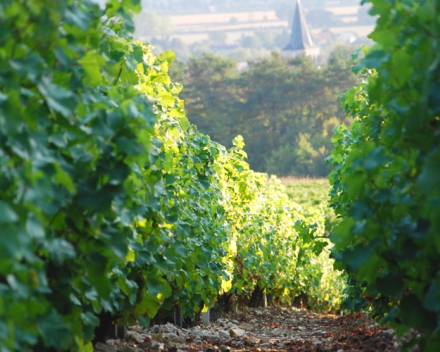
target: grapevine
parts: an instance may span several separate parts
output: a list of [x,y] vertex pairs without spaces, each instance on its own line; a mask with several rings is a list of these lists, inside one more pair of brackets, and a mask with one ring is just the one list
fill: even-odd
[[376,43],[372,48],[363,50],[365,56],[355,70],[365,75],[364,83],[348,91],[342,98],[347,113],[354,117],[354,122],[350,129],[339,127],[333,139],[335,148],[331,157],[333,171],[330,176],[333,206],[342,219],[331,235],[334,245],[334,255],[340,267],[348,269],[353,283],[350,307],[358,309],[369,306],[377,317],[397,328],[400,335],[412,328],[420,332],[418,342],[426,352],[436,350],[440,347],[439,321],[440,313],[439,268],[438,264],[440,215],[439,152],[439,79],[440,69],[438,57],[439,36],[438,1],[410,1],[392,2],[373,0],[371,13],[378,16],[377,25],[371,37]]
[[[55,349],[69,351],[90,349],[108,323],[148,325],[158,311],[180,305],[185,316],[213,305],[219,294],[229,292],[245,297],[258,288],[287,304],[299,293],[311,294],[322,309],[338,309],[338,304],[320,299],[320,287],[331,279],[319,276],[317,268],[330,259],[320,255],[327,241],[317,240],[324,228],[321,214],[306,211],[287,198],[279,181],[251,170],[246,162],[242,139],[238,136],[231,151],[212,141],[186,119],[183,102],[178,95],[182,87],[169,79],[168,70],[174,57],[172,51],[154,55],[149,44],[132,41],[132,14],[140,10],[139,0],[109,1],[104,9],[89,1],[60,0],[44,6],[40,0],[1,1],[0,9],[0,185],[0,342],[3,351]],[[312,280],[308,274],[308,266],[314,273]]]

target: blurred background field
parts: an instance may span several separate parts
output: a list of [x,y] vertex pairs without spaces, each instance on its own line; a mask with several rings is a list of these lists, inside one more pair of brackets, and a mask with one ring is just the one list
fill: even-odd
[[325,231],[327,235],[335,224],[337,224],[337,219],[333,209],[329,205],[329,199],[330,185],[327,179],[321,178],[307,178],[285,177],[280,179],[286,188],[286,192],[290,199],[299,204],[306,209],[311,209],[323,212],[325,219]]

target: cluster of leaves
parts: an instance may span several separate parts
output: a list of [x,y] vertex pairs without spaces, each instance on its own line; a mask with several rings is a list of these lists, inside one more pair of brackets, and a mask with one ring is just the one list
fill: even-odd
[[3,350],[25,350],[26,346],[33,346],[37,351],[52,347],[70,350],[92,338],[95,326],[99,324],[98,313],[121,311],[132,297],[126,297],[126,286],[137,286],[120,268],[124,267],[128,249],[128,242],[133,236],[129,226],[130,195],[136,190],[132,179],[141,179],[141,172],[135,166],[149,162],[150,137],[154,132],[156,118],[146,97],[140,96],[134,85],[138,80],[133,68],[143,59],[143,49],[130,43],[128,35],[131,29],[130,13],[136,6],[129,1],[109,3],[102,18],[100,8],[91,2],[57,1],[49,4],[36,0],[23,1],[2,1],[0,6],[0,221],[2,228],[0,239],[0,340]]
[[[304,209],[288,197],[284,185],[274,177],[268,178],[266,174],[253,172],[243,160],[245,154],[240,148],[244,143],[239,139],[234,139],[235,148],[230,149],[229,159],[234,157],[233,168],[226,166],[229,186],[226,190],[226,196],[229,200],[226,204],[226,215],[232,225],[232,240],[235,252],[232,257],[232,278],[230,292],[234,292],[238,298],[249,301],[254,291],[266,293],[272,300],[282,303],[292,303],[296,297],[304,295],[308,297],[308,306],[316,310],[339,310],[342,297],[342,293],[345,288],[345,277],[339,272],[334,271],[327,251],[329,242],[324,235],[324,213],[316,208]],[[324,192],[321,196],[326,197]]]
[[286,188],[286,191],[289,197],[304,208],[318,210],[324,214],[325,222],[325,232],[327,235],[338,222],[333,208],[329,206],[329,197],[328,197],[331,187],[327,179],[311,179],[305,178],[303,179],[286,177],[288,178],[280,178]]
[[360,308],[368,300],[374,303],[375,313],[397,327],[400,333],[414,327],[420,331],[424,350],[431,351],[440,349],[440,270],[439,263],[440,243],[438,234],[440,230],[440,107],[440,61],[439,57],[440,27],[438,2],[433,0],[392,2],[381,0],[372,0],[372,14],[378,16],[377,26],[371,36],[376,43],[366,54],[357,70],[365,74],[365,83],[346,92],[343,100],[346,111],[356,119],[349,131],[343,127],[338,128],[333,139],[335,150],[332,154],[333,171],[330,176],[333,206],[343,220],[330,236],[335,245],[335,256],[350,273],[357,284],[356,290],[362,297],[352,300],[352,307]]
[[[310,264],[303,266],[307,271],[306,273],[308,282],[315,281],[307,285],[309,301],[308,304],[310,308],[321,311],[342,309],[341,303],[347,296],[343,293],[347,288],[347,274],[343,271],[335,271],[333,268],[334,264],[334,260],[328,260],[332,245],[331,244],[323,248],[323,252],[316,258],[309,258]],[[327,236],[333,227],[338,223],[334,211],[329,205],[328,193],[331,187],[327,179],[306,179],[284,178],[282,182],[290,199],[302,207],[301,213],[305,216],[317,220],[320,225],[320,231],[316,234],[327,243],[327,239],[321,235]]]
[[140,10],[136,0],[109,1],[103,10],[91,1],[58,0],[49,6],[38,0],[10,1],[0,4],[0,239],[0,344],[3,351],[56,349],[69,351],[91,348],[91,341],[106,319],[147,324],[160,308],[170,309],[178,303],[187,316],[204,305],[210,306],[221,291],[249,292],[255,287],[258,274],[262,279],[262,287],[280,297],[293,297],[301,284],[303,292],[307,287],[307,266],[324,246],[323,241],[314,243],[313,236],[320,228],[319,219],[301,215],[300,209],[289,203],[275,182],[266,183],[267,176],[253,172],[245,161],[240,137],[230,152],[189,124],[178,95],[182,87],[169,79],[168,70],[174,56],[170,51],[155,57],[147,45],[132,41],[132,12]]
[[102,315],[127,320],[136,318],[145,323],[168,298],[174,303],[212,301],[217,295],[222,273],[222,263],[212,260],[224,253],[222,246],[227,228],[223,226],[222,213],[211,201],[219,197],[219,188],[211,166],[218,149],[188,124],[183,112],[183,104],[176,96],[180,88],[170,82],[166,72],[173,55],[166,53],[158,57],[152,55],[147,46],[132,42],[130,35],[132,31],[131,12],[140,9],[135,1],[109,1],[103,11],[93,2],[58,1],[50,7],[38,0],[1,2],[0,11],[0,156],[1,162],[0,221],[2,228],[0,239],[0,343],[5,350],[24,350],[28,345],[38,350],[53,347],[65,350],[73,350],[91,340]]

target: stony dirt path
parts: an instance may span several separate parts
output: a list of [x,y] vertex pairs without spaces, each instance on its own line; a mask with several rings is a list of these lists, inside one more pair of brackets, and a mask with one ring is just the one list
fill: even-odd
[[352,315],[341,317],[333,315],[321,315],[302,309],[274,306],[266,308],[250,308],[245,311],[227,314],[206,326],[200,325],[187,329],[179,328],[171,324],[153,326],[147,329],[136,327],[129,328],[126,340],[107,340],[105,344],[99,344],[94,347],[96,352],[115,352],[170,351],[176,352],[187,351],[325,351],[344,352],[348,351],[400,351],[401,344],[396,338],[393,331],[380,326],[362,315]]

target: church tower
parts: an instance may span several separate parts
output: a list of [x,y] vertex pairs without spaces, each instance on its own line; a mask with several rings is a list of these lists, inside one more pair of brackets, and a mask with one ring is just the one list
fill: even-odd
[[314,45],[309,32],[304,14],[301,5],[300,0],[296,0],[296,7],[293,19],[292,28],[290,39],[287,45],[283,50],[286,56],[293,57],[301,53],[316,59],[319,55],[319,48]]

